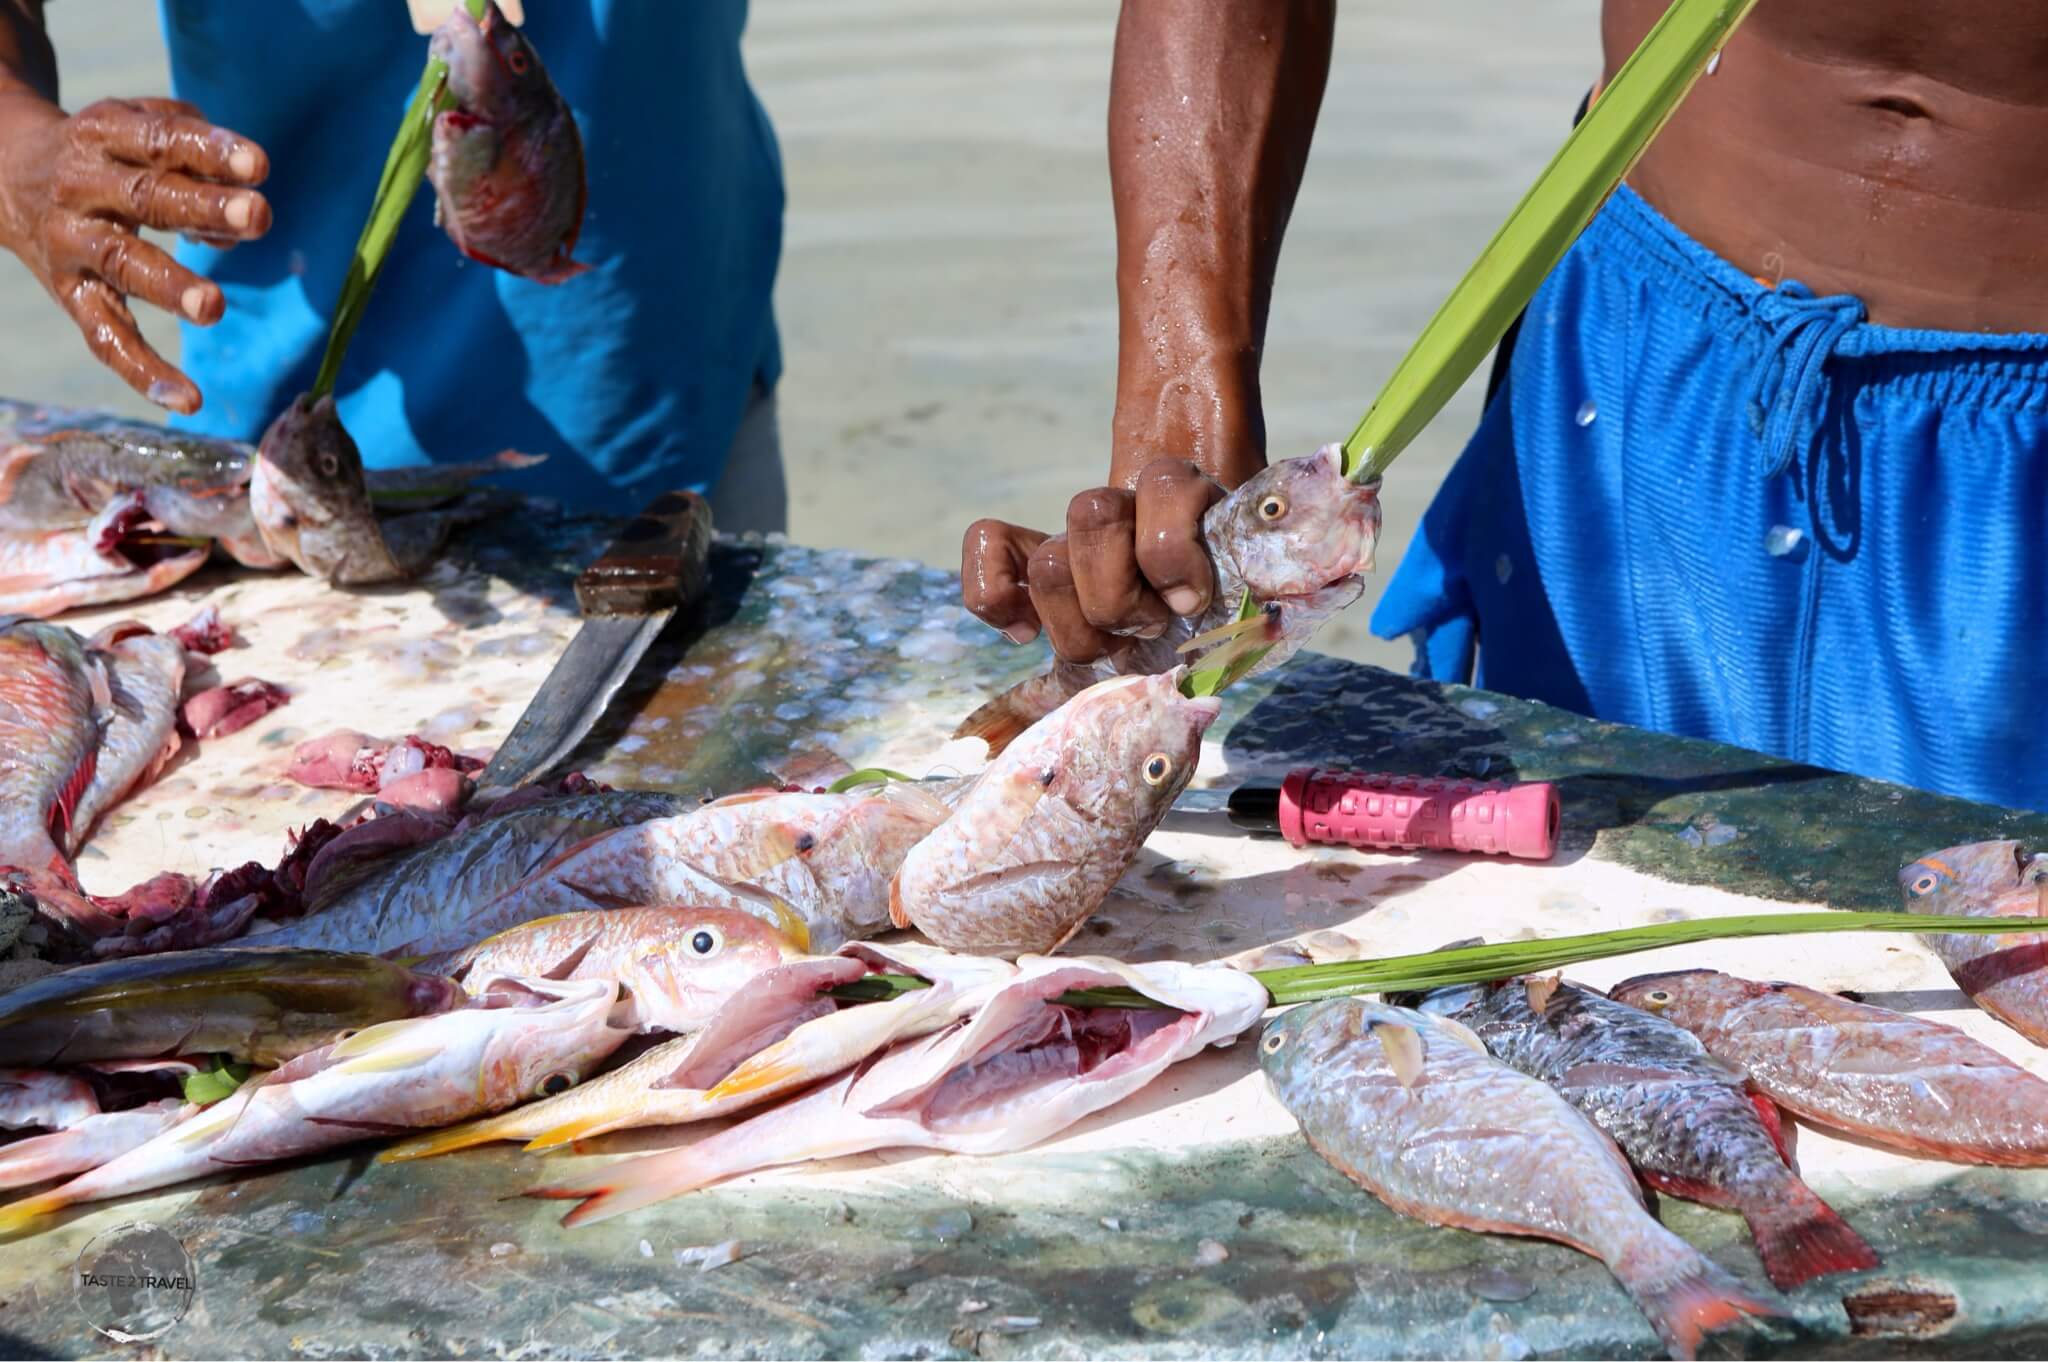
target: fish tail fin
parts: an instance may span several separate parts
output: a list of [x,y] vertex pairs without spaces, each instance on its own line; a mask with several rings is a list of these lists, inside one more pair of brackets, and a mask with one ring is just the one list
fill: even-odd
[[997,756],[1018,736],[1043,715],[1018,696],[1019,686],[1007,690],[974,710],[953,732],[952,738],[981,738],[986,742],[990,758]]
[[1739,1282],[1674,1235],[1672,1253],[1656,1254],[1648,1270],[1628,1270],[1627,1264],[1609,1264],[1675,1359],[1691,1362],[1704,1335],[1739,1321],[1744,1316],[1778,1315],[1780,1310],[1756,1298]]
[[990,759],[998,755],[1020,734],[1096,680],[1093,668],[1059,663],[1049,670],[1013,685],[976,709],[953,731],[952,738],[981,737],[987,744]]
[[1780,1290],[1789,1290],[1815,1278],[1832,1273],[1867,1269],[1879,1266],[1879,1256],[1854,1228],[1804,1184],[1792,1179],[1762,1204],[1743,1210],[1769,1278]]
[[619,1161],[571,1180],[528,1190],[527,1196],[581,1200],[561,1221],[566,1228],[594,1223],[636,1210],[771,1162],[758,1157],[746,1134],[735,1140],[732,1136],[747,1129],[742,1125],[681,1148]]
[[36,1227],[41,1220],[74,1203],[74,1197],[68,1193],[64,1186],[41,1194],[21,1199],[0,1207],[0,1240],[10,1238]]
[[528,1135],[531,1126],[530,1113],[521,1108],[501,1115],[432,1131],[400,1141],[380,1151],[376,1157],[377,1163],[396,1163],[432,1157],[495,1141],[522,1139]]

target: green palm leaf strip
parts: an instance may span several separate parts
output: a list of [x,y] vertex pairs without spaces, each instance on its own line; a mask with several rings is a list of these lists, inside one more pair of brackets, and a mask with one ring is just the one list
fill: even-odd
[[[2044,922],[2037,918],[1963,918],[1883,912],[1824,911],[1706,918],[1534,940],[1467,946],[1399,956],[1258,971],[1250,975],[1266,987],[1275,1007],[1332,997],[1428,989],[1451,984],[1476,983],[1563,968],[1593,960],[1700,942],[1766,936],[1820,934],[1863,931],[1911,933],[1990,934],[2043,931]],[[832,990],[834,996],[853,1001],[882,1001],[930,985],[911,976],[873,975]],[[1112,988],[1064,993],[1057,1001],[1076,1007],[1155,1008],[1163,1005],[1131,989]]]
[[[437,114],[454,105],[446,90],[447,64],[430,57],[389,151],[367,221],[356,247],[338,300],[321,366],[311,392],[316,397],[333,393],[343,356],[358,326],[401,223],[424,176],[429,157],[432,124]],[[487,0],[464,0],[472,19],[482,20]]]
[[1422,333],[1344,446],[1345,474],[1361,482],[1376,479],[1439,412],[1497,344],[1544,279],[1634,163],[1756,0],[1675,0],[1598,99]]

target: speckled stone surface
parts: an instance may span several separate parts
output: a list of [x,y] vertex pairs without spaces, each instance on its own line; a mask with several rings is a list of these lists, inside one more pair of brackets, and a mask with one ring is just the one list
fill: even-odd
[[[67,1216],[42,1235],[0,1246],[0,1354],[109,1354],[73,1307],[67,1273],[93,1232],[139,1218],[170,1227],[198,1262],[194,1310],[157,1348],[166,1356],[1323,1357],[1654,1355],[1656,1339],[1598,1262],[1560,1246],[1432,1228],[1393,1215],[1306,1150],[1265,1095],[1247,1044],[1185,1063],[1143,1093],[1039,1150],[990,1160],[886,1155],[736,1182],[582,1231],[562,1230],[559,1205],[516,1198],[542,1169],[508,1147],[386,1168],[353,1151]],[[1080,942],[1113,955],[1209,958],[1337,926],[1375,952],[1423,948],[1463,935],[1565,930],[1791,904],[1889,908],[1896,866],[1926,848],[1996,835],[2048,839],[2048,816],[2012,814],[1581,719],[1543,707],[1312,657],[1232,694],[1201,779],[1226,782],[1307,762],[1563,783],[1565,844],[1551,865],[1308,851],[1222,838],[1159,835]],[[1040,649],[1014,650],[960,612],[947,573],[778,544],[721,543],[704,613],[673,628],[578,762],[603,780],[684,790],[732,790],[815,749],[922,773],[967,761],[943,736],[975,700],[1042,663]],[[347,797],[277,794],[274,769],[294,737],[340,722],[394,734],[437,719],[443,740],[485,746],[503,735],[574,625],[568,577],[602,545],[606,525],[535,518],[519,543],[477,543],[416,588],[340,598],[290,576],[202,580],[177,597],[118,612],[169,625],[209,598],[245,621],[253,648],[223,666],[284,681],[302,693],[270,723],[199,752],[125,809],[84,869],[96,887],[157,866],[174,844],[186,863],[230,862]],[[2041,1356],[2048,1339],[2048,1173],[1951,1168],[1846,1146],[1802,1132],[1806,1172],[1887,1258],[1882,1270],[1815,1282],[1788,1298],[1786,1321],[1717,1337],[1708,1356]],[[1961,1006],[1921,948],[1888,937],[1745,943],[1696,962],[1895,993],[2018,1055],[2024,1045]],[[1738,1219],[1666,1198],[1664,1220],[1754,1286],[1762,1276]],[[706,1272],[679,1253],[734,1239],[741,1258]],[[1636,969],[1627,961],[1579,976],[1603,985]],[[622,1139],[615,1149],[675,1142],[674,1132]]]

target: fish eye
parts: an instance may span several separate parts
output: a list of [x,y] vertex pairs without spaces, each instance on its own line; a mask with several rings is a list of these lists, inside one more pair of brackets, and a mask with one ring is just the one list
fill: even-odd
[[1913,880],[1910,886],[1910,892],[1917,896],[1931,893],[1937,886],[1940,879],[1932,872],[1924,872]]
[[1652,1009],[1659,1009],[1669,1005],[1674,1000],[1671,991],[1661,989],[1647,991],[1643,996],[1643,1002]]
[[1162,752],[1155,752],[1148,756],[1142,767],[1143,778],[1149,785],[1158,786],[1168,779],[1174,768],[1174,764],[1170,756]]
[[578,1075],[572,1070],[559,1070],[550,1073],[541,1079],[536,1088],[536,1095],[543,1098],[555,1096],[567,1091],[578,1083]]
[[508,55],[507,64],[514,73],[523,75],[529,70],[530,64],[529,58],[523,50],[516,48]]
[[723,944],[722,934],[716,928],[700,927],[689,938],[688,945],[691,953],[701,958],[709,958],[717,954]]
[[330,477],[336,476],[339,471],[339,459],[331,453],[327,453],[320,456],[319,467],[323,475]]
[[1260,1049],[1262,1053],[1270,1055],[1278,1052],[1286,1043],[1287,1038],[1285,1033],[1276,1031],[1265,1036],[1260,1043]]
[[1276,521],[1284,517],[1289,509],[1287,499],[1279,494],[1269,494],[1258,503],[1257,512],[1260,518],[1268,522]]

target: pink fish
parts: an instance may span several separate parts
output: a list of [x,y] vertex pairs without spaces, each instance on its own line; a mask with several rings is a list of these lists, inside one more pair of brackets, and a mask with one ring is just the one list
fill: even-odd
[[2042,933],[1986,936],[1960,934],[1925,937],[1957,984],[1979,1007],[2038,1045],[2048,1045],[2048,858],[2029,854],[2017,840],[1998,840],[1951,847],[1921,858],[1898,873],[1908,911],[1977,917],[2041,917]]
[[0,1190],[13,1189],[82,1173],[111,1161],[144,1144],[201,1109],[176,1098],[168,1098],[126,1110],[93,1114],[61,1130],[0,1145]]
[[0,1129],[65,1130],[100,1112],[99,1104],[92,1085],[76,1075],[37,1069],[0,1068]]
[[[1197,620],[1176,619],[1165,635],[1153,640],[1132,639],[1114,654],[1092,665],[1060,664],[992,699],[964,721],[953,736],[985,738],[992,756],[1000,753],[1020,732],[1089,685],[1112,675],[1164,673],[1183,662],[1191,644],[1226,643],[1230,651],[1269,647],[1253,673],[1280,665],[1302,646],[1325,619],[1358,599],[1364,588],[1359,574],[1372,568],[1381,519],[1377,481],[1362,485],[1343,477],[1341,447],[1330,444],[1310,456],[1273,463],[1209,509],[1203,520],[1203,536],[1215,571],[1216,590],[1208,611]],[[1247,591],[1264,609],[1254,620],[1238,621],[1239,600]],[[1221,648],[1203,664],[1211,665],[1226,656]]]
[[944,823],[911,850],[895,880],[891,907],[896,926],[914,926],[930,940],[953,949],[1009,956],[1055,950],[1093,913],[1192,776],[1199,756],[1201,738],[1220,710],[1216,698],[1190,699],[1179,693],[1182,670],[1121,677],[1097,683],[1039,721],[989,765]]
[[644,822],[600,835],[567,852],[507,893],[474,909],[470,925],[496,931],[532,918],[597,908],[658,903],[688,903],[734,908],[780,924],[793,912],[803,923],[813,950],[878,933],[889,924],[889,880],[918,841],[948,817],[949,809],[941,800],[911,783],[897,782],[838,794],[765,791],[730,796],[676,816]]
[[[701,1030],[654,1047],[623,1066],[561,1094],[486,1120],[416,1138],[383,1151],[381,1162],[426,1157],[497,1140],[525,1140],[529,1151],[543,1151],[624,1129],[691,1122],[734,1114],[837,1074],[899,1039],[927,1034],[978,1008],[1017,972],[1008,962],[953,954],[908,942],[889,946],[861,943],[847,946],[836,956],[793,960],[766,971],[725,1002]],[[931,985],[885,1002],[839,1006],[825,992],[871,972],[906,974],[930,980]]]
[[111,541],[97,529],[0,532],[0,613],[48,618],[75,609],[161,593],[197,571],[207,560],[210,550],[206,544],[145,542],[154,537],[145,526],[123,526]]
[[0,1207],[0,1235],[16,1234],[66,1206],[159,1189],[227,1170],[261,1165],[375,1137],[450,1123],[566,1088],[623,1042],[629,1032],[609,1025],[618,987],[606,981],[554,982],[497,978],[481,983],[470,1005],[438,1015],[383,1023],[293,1060],[138,1146],[49,1191]]
[[706,1024],[735,994],[752,989],[764,973],[802,957],[801,944],[774,926],[743,912],[690,906],[651,906],[576,913],[524,923],[452,955],[445,962],[429,961],[421,966],[458,981],[501,974],[561,980],[602,978],[619,983],[623,995],[613,1023],[640,1031],[688,1032]]
[[1753,1085],[1775,1102],[1812,1122],[1885,1145],[1964,1163],[2015,1166],[2048,1166],[2048,1083],[1993,1050],[1946,1025],[1793,984],[1753,982],[1711,970],[1693,970],[1631,978],[1610,992],[1613,999],[1663,1016],[1697,1035],[1712,1056],[1746,1073]]
[[[1100,958],[1023,960],[1017,978],[992,992],[972,1016],[923,1038],[901,1041],[819,1089],[679,1149],[619,1162],[529,1193],[583,1201],[563,1221],[573,1226],[603,1220],[733,1176],[773,1166],[833,1158],[885,1148],[923,1148],[984,1155],[1027,1148],[1137,1091],[1172,1064],[1215,1044],[1226,1044],[1255,1022],[1269,1001],[1264,987],[1238,971],[1168,962],[1131,966]],[[1069,990],[1128,986],[1163,1004],[1162,1008],[1074,1008],[1054,1000]]]

